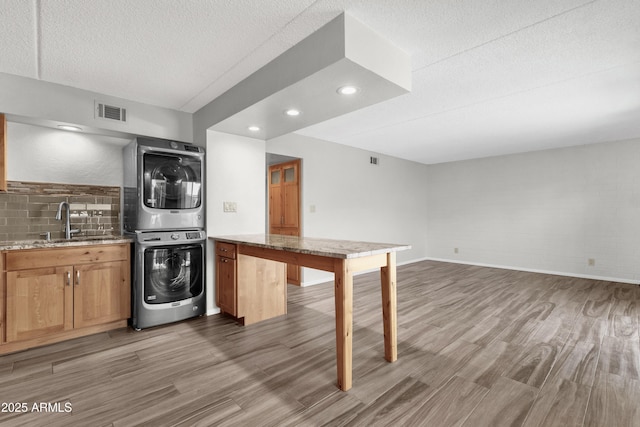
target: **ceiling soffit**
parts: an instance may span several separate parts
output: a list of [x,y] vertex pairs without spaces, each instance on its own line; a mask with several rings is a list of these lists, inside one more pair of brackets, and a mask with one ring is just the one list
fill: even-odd
[[[217,131],[267,140],[407,93],[411,90],[411,68],[409,55],[349,15],[343,13],[220,96],[197,112],[194,119],[204,127]],[[337,88],[351,84],[359,89],[356,94],[349,96],[337,94]],[[284,112],[292,107],[302,112],[297,117],[289,117]],[[258,131],[249,130],[250,125],[258,127]]]

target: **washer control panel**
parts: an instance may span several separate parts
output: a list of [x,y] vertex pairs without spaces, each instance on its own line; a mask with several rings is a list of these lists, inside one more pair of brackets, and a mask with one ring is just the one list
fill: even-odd
[[142,232],[138,233],[137,241],[142,242],[152,242],[173,241],[196,240],[202,240],[204,239],[202,231],[156,231],[154,232]]

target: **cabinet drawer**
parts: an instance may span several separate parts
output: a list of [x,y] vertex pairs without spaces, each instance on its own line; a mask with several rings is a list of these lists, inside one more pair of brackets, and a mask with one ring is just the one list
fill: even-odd
[[229,243],[221,242],[216,242],[216,254],[223,257],[234,259],[236,259],[236,253],[237,245]]
[[99,262],[116,261],[129,259],[130,249],[130,244],[120,244],[116,245],[99,245],[75,247],[36,249],[10,251],[6,252],[5,267],[6,271],[10,271],[46,267],[52,267]]

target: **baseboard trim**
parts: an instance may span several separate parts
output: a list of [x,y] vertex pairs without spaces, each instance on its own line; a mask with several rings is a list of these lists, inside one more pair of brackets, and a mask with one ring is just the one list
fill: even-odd
[[328,279],[319,279],[311,281],[303,281],[300,286],[303,287],[313,286],[329,282],[333,281],[332,277]]
[[624,283],[640,285],[640,281],[621,278],[579,274],[547,270],[518,267],[483,263],[479,263],[449,259],[427,257],[422,260],[434,261],[476,266],[502,269],[536,273],[555,275],[588,279]]

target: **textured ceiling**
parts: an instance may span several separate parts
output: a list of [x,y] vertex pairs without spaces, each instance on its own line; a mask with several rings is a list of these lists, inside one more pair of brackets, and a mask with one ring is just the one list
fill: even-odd
[[193,113],[344,11],[367,25],[410,54],[412,59],[413,88],[411,93],[301,130],[302,134],[426,163],[433,163],[566,146],[640,137],[640,0],[495,0],[473,1],[428,0],[252,0],[219,1],[207,0],[123,0],[97,1],[75,0],[3,0],[0,4],[0,72],[24,76]]

